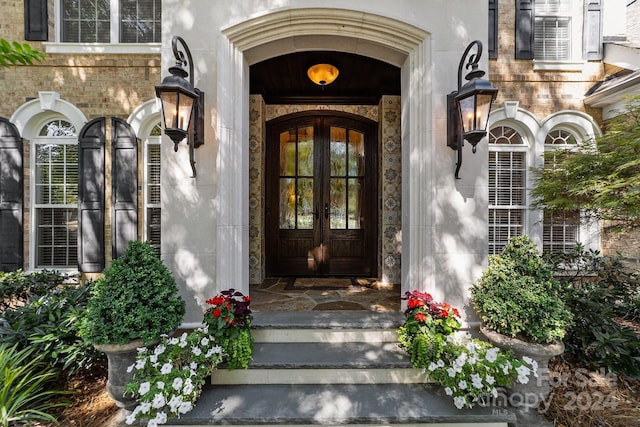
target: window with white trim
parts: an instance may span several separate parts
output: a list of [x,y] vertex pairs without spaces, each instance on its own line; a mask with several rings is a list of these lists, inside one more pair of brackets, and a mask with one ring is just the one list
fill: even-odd
[[32,156],[33,173],[31,195],[34,226],[34,262],[36,268],[77,268],[78,222],[78,143],[75,127],[65,120],[57,119],[49,122],[42,127],[37,138],[34,138],[31,152]]
[[535,0],[534,41],[534,56],[536,60],[568,60],[572,58],[571,45],[572,45],[571,34],[572,34],[571,27],[572,20],[571,15],[571,0]]
[[160,154],[161,132],[161,126],[159,122],[152,130],[149,137],[145,140],[144,147],[144,157],[145,177],[143,195],[144,222],[145,226],[144,228],[145,238],[154,248],[158,254],[160,254],[161,238],[161,189],[160,185],[161,173],[161,159]]
[[[580,227],[581,223],[579,210],[575,210],[561,213],[556,213],[544,212],[543,227],[543,251],[553,253],[569,251],[575,248],[576,243],[580,241]],[[554,151],[561,149],[574,149],[578,146],[576,138],[571,132],[561,129],[557,129],[548,133],[545,139],[545,152]],[[553,154],[551,157],[545,156],[546,162],[545,167],[554,167]],[[551,158],[551,164],[547,161]]]
[[489,254],[495,254],[500,253],[511,238],[525,233],[526,199],[527,147],[519,133],[513,128],[506,126],[499,126],[490,130],[489,137]]
[[61,25],[60,38],[61,42],[76,43],[159,43],[161,39],[161,0],[60,0],[61,16],[60,21]]

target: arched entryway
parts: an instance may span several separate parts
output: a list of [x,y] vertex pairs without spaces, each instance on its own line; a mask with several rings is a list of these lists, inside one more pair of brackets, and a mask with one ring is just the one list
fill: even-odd
[[[403,193],[403,205],[412,201],[429,180],[429,142],[432,137],[429,96],[429,35],[425,31],[393,19],[345,10],[327,9],[305,9],[274,13],[230,27],[223,31],[229,41],[227,59],[234,59],[219,64],[220,72],[229,84],[233,79],[239,86],[231,85],[239,89],[248,78],[246,67],[267,59],[294,52],[293,45],[304,40],[310,50],[339,50],[373,57],[401,68],[402,104],[402,126],[398,133],[403,149],[402,165],[407,172],[397,193]],[[412,210],[403,215],[403,228],[411,229],[411,237],[405,236],[400,244],[403,249],[402,278],[403,288],[407,279],[417,282],[425,283],[433,279],[430,272],[434,265],[423,261],[431,256],[431,227],[411,226],[431,222],[430,212]],[[250,157],[251,146],[242,146],[241,141],[222,138],[218,149],[225,161],[220,163],[218,187],[223,195],[246,179],[241,175],[242,156]],[[243,250],[241,254],[227,251],[218,253],[216,273],[217,283],[234,283],[241,287],[250,261]],[[247,212],[247,217],[253,214],[252,205],[243,210],[240,205],[225,205],[219,223],[236,223],[237,211]],[[223,121],[227,119],[241,127],[242,114],[237,114],[229,110],[219,109],[219,113]],[[290,31],[286,36],[280,32],[282,18],[290,23]],[[233,231],[227,224],[218,236],[223,238]],[[335,32],[326,26],[327,21],[337,25],[340,31]],[[404,198],[405,190],[411,187],[415,189]],[[407,249],[411,249],[411,256],[405,259]],[[305,25],[293,25],[293,21],[299,21]],[[246,269],[238,259],[246,260]],[[247,234],[252,232],[247,223]],[[239,233],[244,227],[238,224]],[[313,39],[314,46],[307,44]]]

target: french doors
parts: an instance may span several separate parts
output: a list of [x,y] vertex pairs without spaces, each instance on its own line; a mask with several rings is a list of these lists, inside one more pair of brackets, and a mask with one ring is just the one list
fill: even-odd
[[377,182],[377,126],[374,122],[355,116],[316,112],[311,115],[307,114],[269,122],[267,126],[266,241],[267,275],[272,276],[351,276],[372,277],[376,275],[378,205]]

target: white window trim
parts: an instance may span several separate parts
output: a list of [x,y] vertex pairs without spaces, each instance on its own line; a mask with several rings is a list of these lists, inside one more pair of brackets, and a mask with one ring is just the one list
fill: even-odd
[[[528,147],[527,156],[527,168],[537,168],[543,165],[545,146],[544,142],[547,134],[552,130],[563,129],[568,131],[574,135],[578,141],[584,141],[602,136],[602,132],[593,118],[585,113],[578,111],[567,110],[554,113],[541,121],[532,113],[518,107],[518,101],[506,101],[503,106],[492,111],[490,115],[488,125],[489,129],[500,126],[507,126],[513,128],[520,133],[523,140]],[[593,220],[589,220],[582,212],[580,217],[586,220],[581,221],[580,230],[581,243],[588,249],[601,250],[600,231],[600,222]],[[541,250],[543,241],[543,210],[527,208],[525,214],[525,231]],[[527,206],[530,206],[531,200],[530,190],[535,186],[532,174],[527,173]],[[495,146],[490,149],[497,150],[513,151],[514,146]]]
[[[570,10],[565,14],[561,13],[557,14],[543,14],[537,16],[551,16],[568,17],[570,20],[570,55],[570,59],[566,60],[533,60],[533,67],[534,71],[554,71],[577,72],[582,72],[587,61],[582,59],[582,47],[583,39],[582,35],[584,30],[583,25],[583,18],[584,12],[582,2],[575,2],[571,1]],[[578,37],[574,36],[577,34],[581,35]]]
[[54,10],[55,28],[54,41],[43,43],[45,53],[68,54],[160,54],[161,50],[161,43],[119,43],[120,7],[110,7],[110,14],[111,18],[110,25],[110,37],[111,43],[63,43],[61,32],[62,27],[61,6],[61,0],[54,0]]
[[161,51],[161,44],[159,43],[80,43],[44,42],[44,47],[45,53],[68,54],[150,54],[159,55]]
[[[533,165],[533,158],[531,155],[531,148],[530,139],[527,132],[523,132],[521,126],[512,122],[505,121],[493,124],[487,128],[491,129],[503,126],[512,128],[518,132],[522,140],[523,144],[488,144],[488,148],[489,152],[525,152],[525,168],[526,172],[525,179],[525,188],[523,214],[523,234],[531,235],[532,211],[529,207],[530,205],[530,194],[532,186],[532,179],[530,170]],[[503,208],[510,209],[521,209],[520,205],[488,205],[489,209],[499,209]]]
[[160,146],[162,141],[162,136],[147,136],[144,140],[142,149],[143,151],[143,157],[142,198],[142,215],[143,219],[142,236],[144,241],[148,240],[148,208],[161,208],[161,204],[150,204],[148,201],[148,145],[156,145]]
[[[37,236],[37,220],[36,209],[40,208],[35,199],[36,195],[36,145],[41,143],[41,141],[55,141],[55,143],[62,143],[68,145],[78,145],[78,135],[69,137],[36,137],[30,140],[30,157],[29,162],[31,169],[31,176],[29,188],[29,207],[30,211],[29,244],[29,271],[40,271],[53,269],[68,274],[73,274],[78,272],[78,268],[68,267],[44,266],[46,267],[36,266]],[[43,125],[55,119],[68,120],[59,115],[57,118],[48,118],[40,123],[39,130]],[[54,208],[59,207],[68,208],[70,205],[45,205]],[[76,133],[81,132],[76,127]]]
[[540,60],[537,60],[533,59],[533,67],[534,71],[557,71],[578,72],[582,72],[587,61],[574,61],[570,60],[564,61]]

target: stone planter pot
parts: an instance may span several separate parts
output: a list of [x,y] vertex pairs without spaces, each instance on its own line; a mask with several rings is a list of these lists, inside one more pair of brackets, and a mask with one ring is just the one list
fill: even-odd
[[538,365],[538,377],[531,376],[527,384],[514,383],[509,389],[509,404],[515,409],[518,420],[518,426],[536,426],[552,425],[552,423],[547,423],[538,415],[537,408],[540,403],[545,401],[550,391],[548,365],[550,359],[563,353],[565,348],[561,341],[548,344],[537,344],[506,336],[486,327],[481,327],[480,332],[495,346],[507,350],[512,350],[516,356],[520,358],[526,356],[536,361]]
[[[133,372],[127,372],[127,368],[136,362],[137,348],[145,346],[141,340],[136,340],[122,345],[116,344],[93,345],[97,350],[103,352],[107,355],[108,363],[108,371],[107,392],[115,401],[118,407],[131,412],[137,405],[137,401],[131,396],[124,395],[126,385],[133,379]],[[154,345],[158,342],[156,341],[146,346],[148,347]]]

